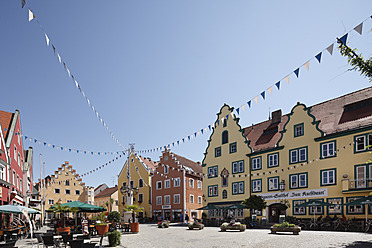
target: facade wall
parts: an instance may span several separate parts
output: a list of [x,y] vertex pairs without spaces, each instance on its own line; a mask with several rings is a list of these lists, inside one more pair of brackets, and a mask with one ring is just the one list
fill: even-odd
[[0,183],[1,181],[0,189],[0,205],[4,205],[8,203],[9,197],[9,190],[10,186],[9,182],[10,180],[9,176],[8,153],[6,147],[5,141],[2,130],[3,130],[1,124],[0,125],[0,129],[1,127],[0,133],[1,137],[0,138],[0,171]]
[[[107,211],[119,211],[118,204],[117,206],[118,195],[118,191],[116,191],[111,195],[106,196],[102,197],[95,197],[95,205],[100,206],[101,206],[107,209]],[[110,199],[113,199],[113,203],[108,207],[107,208],[107,203],[110,204]]]
[[[202,178],[191,175],[187,173],[186,174],[186,184],[185,182],[186,190],[185,200],[186,202],[186,214],[188,214],[193,219],[198,218],[196,219],[201,219],[202,217],[201,215],[202,211],[200,210],[195,210],[202,207],[203,207],[203,183]],[[190,185],[190,182],[194,182],[192,183]]]

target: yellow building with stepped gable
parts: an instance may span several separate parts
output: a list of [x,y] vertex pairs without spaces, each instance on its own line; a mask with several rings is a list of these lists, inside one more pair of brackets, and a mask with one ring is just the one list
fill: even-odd
[[[259,219],[264,217],[270,222],[278,222],[280,215],[302,218],[310,218],[321,215],[344,215],[348,218],[365,218],[365,214],[372,214],[372,209],[366,209],[363,205],[302,208],[295,207],[306,201],[314,199],[331,203],[343,203],[350,202],[360,197],[369,195],[372,190],[372,163],[367,161],[372,159],[371,148],[367,146],[372,144],[372,86],[310,107],[300,103],[295,106],[289,114],[281,116],[281,111],[275,111],[270,120],[243,129],[243,135],[247,138],[249,150],[244,156],[248,158],[246,172],[242,177],[248,189],[242,199],[248,198],[252,193],[262,196],[267,203],[267,208],[260,212],[256,211]],[[221,170],[218,168],[218,176],[215,181],[207,179],[211,172],[207,169],[214,164],[218,164],[220,168],[228,165],[229,160],[214,158],[210,151],[220,146],[210,142],[203,164],[206,177],[204,185],[207,189],[211,186],[217,184],[216,198],[207,198],[206,204],[216,205],[235,200],[235,196],[229,194],[223,200],[221,184]],[[209,210],[210,217],[220,218],[223,211]],[[221,139],[222,133],[213,132],[210,139]],[[228,184],[228,188],[232,188],[232,183],[236,181],[236,174],[235,180]],[[227,126],[230,134],[232,125]],[[230,156],[227,152],[220,156]],[[234,175],[229,175],[229,179],[234,179]],[[208,194],[208,190],[203,191]]]

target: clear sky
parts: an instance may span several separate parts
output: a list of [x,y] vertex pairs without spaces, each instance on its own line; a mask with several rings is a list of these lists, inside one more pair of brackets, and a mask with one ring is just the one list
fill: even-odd
[[[66,64],[100,115],[122,144],[135,143],[136,150],[150,149],[166,145],[188,136],[214,122],[224,102],[236,108],[249,101],[311,59],[309,72],[302,66],[298,80],[292,72],[288,85],[283,79],[280,92],[274,88],[271,96],[267,91],[265,102],[260,96],[258,104],[253,103],[252,108],[240,114],[240,123],[243,127],[266,120],[270,111],[281,109],[285,115],[299,101],[309,106],[371,85],[367,79],[363,78],[356,72],[347,72],[347,62],[335,49],[332,57],[325,50],[320,65],[313,57],[334,42],[336,38],[351,30],[372,14],[372,4],[371,0],[341,1],[232,1],[210,0],[206,1],[166,0],[149,1],[29,0],[28,4]],[[28,9],[22,9],[20,0],[1,0],[0,5],[0,62],[1,102],[0,109],[11,112],[20,109],[23,135],[58,146],[89,151],[117,151],[121,149],[98,120],[54,54],[52,48],[47,46],[43,32],[35,21],[28,22]],[[84,155],[55,149],[26,140],[23,147],[34,146],[34,179],[39,177],[39,153],[46,165],[46,174],[50,174],[65,161],[69,161],[80,175],[112,160],[114,155]],[[210,132],[170,150],[195,161],[202,161],[209,137]],[[97,186],[103,182],[112,187],[124,162],[122,158],[108,166],[83,178],[87,185]],[[364,23],[362,36],[353,31],[349,34],[349,45],[357,48],[367,56],[371,56],[372,38],[372,18]],[[160,151],[144,155],[158,161]]]

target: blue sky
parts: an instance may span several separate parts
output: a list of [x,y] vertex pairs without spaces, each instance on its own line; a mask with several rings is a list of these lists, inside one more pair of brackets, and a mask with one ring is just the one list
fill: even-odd
[[[347,72],[347,61],[335,50],[332,57],[324,51],[320,65],[313,57],[334,42],[336,38],[351,30],[372,14],[372,5],[371,1],[293,1],[128,1],[98,1],[84,0],[44,1],[29,0],[28,4],[66,64],[103,119],[122,144],[134,143],[137,150],[149,149],[163,146],[188,136],[214,122],[221,106],[225,103],[236,108],[249,101],[311,59],[309,73],[302,66],[298,80],[292,72],[289,84],[282,80],[280,92],[274,89],[272,96],[268,92],[265,102],[259,97],[259,102],[240,115],[240,123],[243,127],[266,120],[270,111],[281,109],[285,115],[299,101],[309,106],[372,85],[356,72]],[[52,51],[46,44],[43,32],[35,21],[28,22],[28,12],[17,0],[2,0],[0,4],[0,23],[1,41],[0,52],[1,110],[12,112],[16,109],[20,110],[23,135],[63,147],[92,151],[116,151],[121,150],[98,120]],[[34,146],[34,179],[39,177],[39,153],[46,165],[46,174],[50,174],[65,161],[69,161],[80,175],[112,160],[114,155],[85,155],[61,151],[25,140],[24,147]],[[124,162],[122,158],[108,166],[83,178],[87,185],[97,186],[102,183],[112,186]],[[202,161],[209,133],[170,149],[176,153],[196,161]],[[356,47],[366,56],[370,56],[372,40],[372,18],[364,23],[362,36],[353,31],[349,34],[349,46]],[[160,151],[144,155],[158,160]]]

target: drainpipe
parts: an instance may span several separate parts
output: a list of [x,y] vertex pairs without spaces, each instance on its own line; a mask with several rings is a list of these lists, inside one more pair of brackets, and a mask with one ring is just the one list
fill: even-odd
[[183,214],[184,212],[183,217],[185,220],[186,210],[186,181],[185,174],[185,170],[183,170]]

